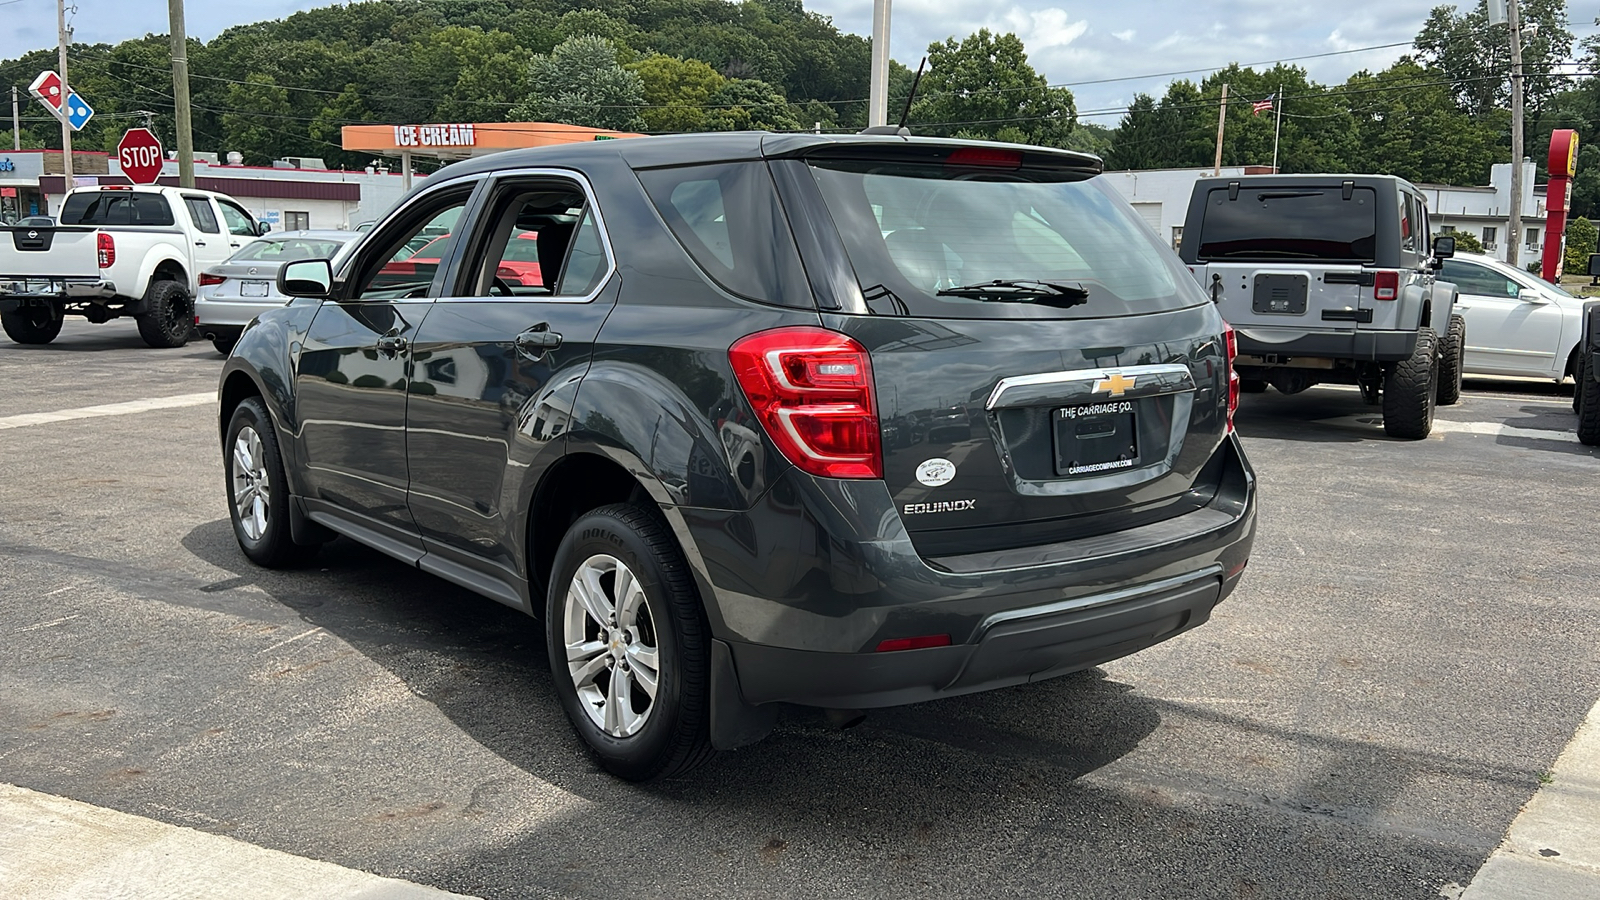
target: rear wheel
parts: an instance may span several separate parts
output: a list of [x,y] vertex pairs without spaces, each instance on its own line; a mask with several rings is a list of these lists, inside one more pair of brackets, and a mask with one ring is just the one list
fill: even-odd
[[225,356],[230,355],[232,350],[237,342],[237,338],[214,338],[212,341],[213,345],[217,352]]
[[1580,443],[1591,446],[1600,446],[1600,385],[1593,380],[1594,376],[1585,353],[1579,357],[1575,373],[1575,399],[1578,417],[1577,432]]
[[1436,400],[1438,405],[1453,405],[1460,400],[1463,372],[1462,367],[1466,333],[1464,318],[1452,314],[1447,331],[1440,342],[1438,372],[1438,384]]
[[146,292],[146,311],[136,317],[139,333],[148,346],[155,348],[176,348],[186,345],[193,328],[193,303],[184,287],[175,281],[152,281]]
[[1241,393],[1263,393],[1267,391],[1269,385],[1267,381],[1260,379],[1241,379],[1239,384]]
[[1426,438],[1431,431],[1434,417],[1439,367],[1436,337],[1431,329],[1424,328],[1419,331],[1415,348],[1411,357],[1396,364],[1385,378],[1382,394],[1384,431],[1393,438],[1416,440]]
[[275,431],[270,417],[260,399],[252,397],[240,403],[231,416],[224,452],[225,481],[231,521],[240,549],[254,562],[267,568],[281,568],[305,561],[317,553],[319,544],[304,545],[293,542],[288,510],[290,497]]
[[20,344],[41,345],[50,343],[58,336],[63,324],[63,316],[54,305],[28,305],[0,315],[0,326],[13,341]]
[[606,770],[627,780],[644,781],[681,774],[704,762],[712,753],[709,737],[709,632],[686,562],[665,524],[651,512],[636,506],[618,504],[597,508],[571,525],[556,552],[547,600],[547,639],[555,689],[573,726]]

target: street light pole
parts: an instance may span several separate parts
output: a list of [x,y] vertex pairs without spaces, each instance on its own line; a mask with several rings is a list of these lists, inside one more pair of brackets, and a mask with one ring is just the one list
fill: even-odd
[[172,73],[174,90],[176,130],[180,186],[194,189],[195,183],[189,81],[187,65],[187,48],[184,0],[168,0],[171,40]]
[[869,97],[868,126],[883,126],[887,124],[887,117],[891,0],[874,0]]
[[72,141],[72,129],[67,120],[67,106],[70,93],[67,66],[68,47],[70,39],[65,16],[65,0],[58,0],[58,28],[59,74],[62,83],[61,110],[62,162],[65,187],[68,191],[73,187],[74,177]]
[[1512,163],[1510,187],[1511,198],[1508,242],[1506,260],[1510,266],[1519,266],[1519,246],[1522,239],[1522,212],[1524,137],[1524,103],[1523,92],[1521,30],[1517,0],[1508,0],[1507,9],[1510,34],[1512,123],[1511,130],[1511,149]]

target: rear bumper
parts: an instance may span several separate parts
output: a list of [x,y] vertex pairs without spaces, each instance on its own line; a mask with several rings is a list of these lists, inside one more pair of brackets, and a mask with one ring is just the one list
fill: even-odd
[[1319,358],[1364,361],[1400,361],[1410,358],[1415,349],[1418,334],[1414,331],[1392,330],[1365,330],[1330,332],[1307,331],[1300,329],[1250,326],[1238,328],[1236,332],[1240,355]]
[[197,328],[204,334],[209,327],[230,327],[235,335],[260,314],[269,310],[279,308],[289,302],[287,298],[266,298],[261,300],[213,299],[202,294],[195,299],[194,308],[198,323]]
[[20,299],[50,299],[83,300],[112,299],[118,294],[115,283],[98,277],[80,278],[73,277],[53,278],[22,278],[15,276],[0,276],[0,312],[10,311],[18,307]]
[[[882,482],[817,479],[791,470],[757,506],[744,514],[682,509],[697,567],[708,586],[707,605],[715,636],[729,647],[740,697],[750,705],[782,701],[816,706],[862,708],[898,705],[1053,677],[1128,655],[1199,625],[1232,589],[1249,555],[1255,528],[1255,479],[1234,437],[1218,451],[1228,455],[1224,484],[1208,507],[1166,521],[1082,540],[970,557],[926,559],[918,555]],[[948,634],[949,646],[876,653],[881,640]]]

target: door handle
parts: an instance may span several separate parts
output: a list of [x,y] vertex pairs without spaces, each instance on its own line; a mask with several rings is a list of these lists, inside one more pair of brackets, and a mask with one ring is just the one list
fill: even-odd
[[195,242],[195,246],[202,246],[200,247],[207,246],[206,242],[197,240]]
[[379,338],[376,343],[376,349],[381,353],[392,358],[406,351],[409,343],[405,338],[397,334],[388,334]]
[[550,331],[547,323],[541,323],[530,329],[518,334],[514,340],[515,346],[519,352],[534,359],[540,358],[547,352],[560,346],[563,339],[560,333]]

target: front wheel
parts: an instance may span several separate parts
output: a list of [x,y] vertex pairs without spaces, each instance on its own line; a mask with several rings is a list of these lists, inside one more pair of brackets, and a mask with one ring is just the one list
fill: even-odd
[[1425,439],[1431,432],[1435,410],[1439,361],[1435,335],[1431,329],[1424,328],[1419,331],[1413,354],[1407,359],[1395,364],[1385,378],[1382,393],[1383,422],[1385,431],[1390,437],[1412,440]]
[[1600,384],[1595,383],[1587,353],[1581,354],[1575,372],[1575,402],[1578,419],[1577,434],[1581,443],[1590,446],[1600,446]]
[[303,545],[293,542],[288,510],[290,495],[273,423],[261,400],[252,396],[241,402],[231,417],[224,449],[224,464],[228,506],[237,542],[246,556],[254,562],[267,568],[283,568],[302,562],[316,554],[319,545]]
[[186,344],[193,329],[193,303],[184,286],[172,281],[153,281],[147,289],[145,312],[135,317],[141,337],[151,348],[178,348]]
[[27,345],[41,345],[50,343],[59,335],[63,324],[63,316],[54,305],[28,305],[0,315],[0,326],[14,342]]
[[1452,315],[1445,335],[1440,342],[1436,404],[1443,406],[1453,405],[1460,401],[1463,375],[1463,356],[1466,338],[1466,326],[1463,317]]
[[581,517],[569,528],[556,553],[548,594],[546,624],[550,663],[556,691],[575,730],[608,772],[633,782],[680,775],[712,756],[709,734],[709,633],[685,558],[665,524],[652,512],[636,506],[617,504],[601,507]]

